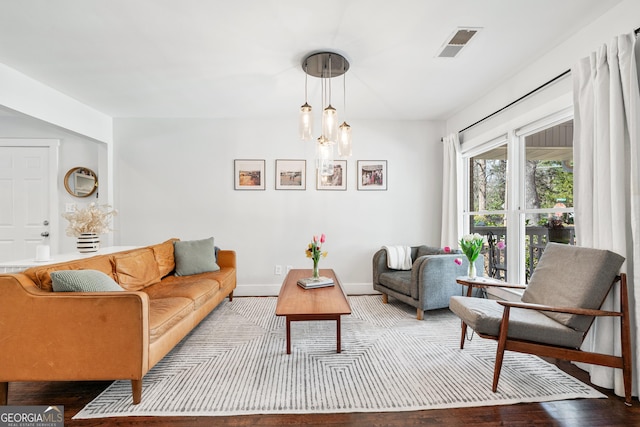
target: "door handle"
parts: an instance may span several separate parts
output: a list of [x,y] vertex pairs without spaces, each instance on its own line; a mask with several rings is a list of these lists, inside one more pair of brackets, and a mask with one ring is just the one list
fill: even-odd
[[41,233],[42,238],[43,237],[47,237],[49,236],[49,232],[47,231],[45,231]]

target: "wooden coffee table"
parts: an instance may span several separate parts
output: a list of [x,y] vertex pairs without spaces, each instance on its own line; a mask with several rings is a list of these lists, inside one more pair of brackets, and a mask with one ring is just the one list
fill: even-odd
[[341,284],[333,270],[329,269],[320,269],[320,275],[334,279],[334,286],[305,290],[296,284],[299,279],[311,277],[312,269],[291,269],[285,278],[278,297],[276,309],[276,316],[286,316],[287,354],[291,354],[291,335],[290,322],[295,321],[335,320],[337,325],[337,352],[341,353],[341,315],[347,315],[351,314],[350,306]]

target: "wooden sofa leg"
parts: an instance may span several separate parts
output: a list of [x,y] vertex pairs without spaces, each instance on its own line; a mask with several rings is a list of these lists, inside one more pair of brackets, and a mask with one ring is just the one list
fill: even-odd
[[417,308],[417,320],[423,320],[424,318],[424,310]]
[[388,302],[388,295],[383,293],[382,296],[382,302],[385,304],[389,303]]
[[8,401],[8,382],[0,382],[0,405],[5,406],[7,405]]
[[136,405],[140,403],[141,402],[142,392],[142,379],[138,380],[131,380],[132,390],[133,404]]
[[231,291],[228,296],[229,298],[230,303],[232,300],[233,302],[233,291]]

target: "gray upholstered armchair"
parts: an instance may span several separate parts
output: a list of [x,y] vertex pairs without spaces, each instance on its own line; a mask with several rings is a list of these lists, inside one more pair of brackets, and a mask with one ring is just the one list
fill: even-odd
[[[411,270],[393,270],[388,267],[386,249],[380,249],[373,255],[373,288],[383,294],[383,302],[387,303],[388,295],[417,308],[417,320],[422,320],[424,316],[424,311],[448,307],[450,297],[465,292],[456,281],[456,277],[466,275],[468,270],[468,261],[462,253],[446,253],[442,248],[425,246],[411,246],[411,255],[412,265]],[[481,254],[475,262],[477,274],[482,277],[484,267],[484,259]],[[462,264],[458,265],[453,261],[457,258],[462,258]]]

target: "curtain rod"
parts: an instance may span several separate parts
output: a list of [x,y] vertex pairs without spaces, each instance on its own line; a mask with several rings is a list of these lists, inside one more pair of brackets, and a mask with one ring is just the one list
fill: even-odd
[[[551,84],[568,74],[572,71],[570,69],[563,72],[557,76],[548,81],[515,100],[496,111],[488,115],[468,126],[457,132],[461,133],[477,125],[510,107],[533,94]],[[640,32],[640,27],[633,30],[636,35]]]

